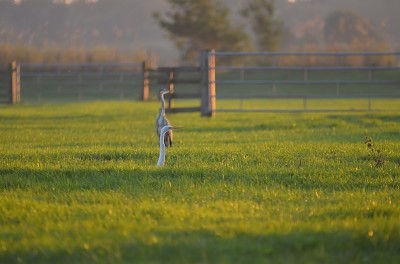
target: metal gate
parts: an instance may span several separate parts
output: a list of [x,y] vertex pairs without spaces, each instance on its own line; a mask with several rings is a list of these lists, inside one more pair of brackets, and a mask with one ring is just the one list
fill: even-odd
[[215,56],[216,63],[214,67],[216,74],[215,80],[217,105],[214,111],[219,112],[252,111],[252,112],[317,111],[365,111],[391,109],[400,109],[400,52],[305,52],[211,52],[209,56]]

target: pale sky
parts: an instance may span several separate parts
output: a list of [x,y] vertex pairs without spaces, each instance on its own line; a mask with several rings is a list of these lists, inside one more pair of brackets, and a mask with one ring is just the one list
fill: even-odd
[[[53,0],[53,3],[62,2],[66,2],[64,3],[69,4],[75,1],[78,1],[76,0]],[[96,2],[99,0],[86,0],[86,2]],[[18,4],[22,1],[20,0],[14,0],[15,3]]]

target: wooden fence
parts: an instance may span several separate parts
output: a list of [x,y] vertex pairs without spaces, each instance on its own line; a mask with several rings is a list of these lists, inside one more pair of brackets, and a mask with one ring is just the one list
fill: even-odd
[[[212,50],[203,50],[200,54],[199,64],[195,67],[160,67],[155,70],[148,69],[145,62],[139,63],[75,63],[63,64],[57,63],[37,64],[13,63],[9,70],[3,73],[5,80],[0,83],[7,88],[0,88],[0,92],[4,94],[1,98],[10,103],[20,102],[19,90],[20,82],[22,87],[21,94],[22,99],[39,102],[59,100],[69,101],[96,100],[156,100],[160,86],[170,88],[171,94],[166,96],[167,104],[166,113],[200,112],[202,116],[212,117],[219,111],[316,111],[308,108],[308,100],[315,98],[321,99],[342,98],[365,98],[369,100],[367,111],[372,109],[371,98],[400,98],[400,67],[399,62],[400,52],[331,53],[239,52],[216,52]],[[255,109],[254,105],[249,109],[244,109],[242,100],[255,99],[294,99],[303,100],[303,107],[299,109]],[[240,107],[227,109],[222,107],[216,109],[216,99],[240,99]],[[175,100],[198,99],[200,104],[190,107],[176,107]],[[256,64],[247,65],[245,60],[238,66],[237,61],[225,57],[237,58],[248,57],[256,58],[248,61]],[[359,62],[363,60],[369,65],[355,65],[346,64],[355,57],[360,57]],[[380,58],[390,58],[392,64],[384,66],[378,63]],[[305,61],[321,61],[324,65],[300,65]],[[196,100],[186,100],[185,105]]]
[[[145,101],[149,100],[150,96],[159,93],[154,91],[150,93],[151,80],[156,79],[157,83],[153,89],[158,85],[165,85],[171,90],[171,94],[166,96],[168,104],[166,113],[201,112],[201,116],[213,116],[215,112],[215,85],[213,81],[216,73],[212,70],[212,57],[209,50],[201,52],[199,67],[160,67],[155,70],[148,69],[145,62],[137,63],[21,63],[15,66],[20,70],[22,90],[23,102],[83,101],[88,100],[130,100],[135,99]],[[196,99],[200,99],[200,106],[176,108],[173,101],[180,99]],[[188,85],[186,84],[196,85],[196,91],[190,92],[175,91],[176,85]],[[179,78],[192,73],[196,73],[198,77],[194,78]]]
[[15,61],[14,61],[10,63],[9,69],[1,71],[0,72],[0,103],[4,103],[15,104],[20,102],[20,80],[19,67]]
[[20,63],[22,94],[22,102],[29,102],[81,101],[90,100],[125,100],[138,99],[146,95],[141,95],[142,88],[145,84],[144,68],[144,63]]
[[[203,50],[200,54],[200,61],[198,67],[160,67],[156,70],[160,75],[156,77],[158,79],[158,83],[163,85],[169,88],[170,93],[165,96],[166,101],[168,102],[168,106],[166,108],[166,113],[200,112],[203,117],[213,117],[215,114],[215,72],[214,68],[215,62],[215,56],[211,55],[212,50]],[[200,106],[190,107],[181,107],[179,108],[175,107],[174,102],[177,99],[200,99]],[[175,92],[175,85],[179,85],[197,85],[196,91],[188,92]],[[196,77],[182,77],[182,75],[188,75],[192,73],[197,73]],[[142,94],[148,94],[149,85],[143,87],[144,90]],[[147,97],[142,99],[147,100]]]
[[[170,96],[166,97],[169,103],[167,113],[187,112],[200,111],[202,116],[214,116],[216,112],[255,112],[340,111],[347,110],[337,108],[328,109],[327,107],[317,108],[310,106],[314,99],[318,100],[323,99],[333,100],[338,99],[361,99],[366,100],[366,108],[357,109],[353,106],[347,109],[351,111],[364,111],[381,110],[373,107],[372,100],[381,99],[400,98],[400,52],[314,52],[310,53],[282,52],[216,52],[212,50],[203,50],[200,55],[199,67],[177,67],[159,68],[158,72],[163,72],[167,77],[164,83],[172,91]],[[297,100],[301,102],[298,109],[272,108],[265,102],[265,108],[260,108],[252,103],[251,99],[264,100],[272,99],[289,100]],[[185,99],[198,98],[202,101],[200,107],[174,108],[174,99]],[[193,83],[199,84],[200,89],[197,93],[174,92],[174,84]],[[224,57],[247,57],[256,57],[256,60],[248,60],[258,65],[250,65],[234,66],[230,64],[231,60],[224,60]],[[239,99],[239,108],[216,108],[216,99]],[[199,72],[199,79],[184,79],[182,75],[190,72]],[[251,103],[248,109],[243,108],[243,100],[247,100]],[[351,65],[353,59],[361,65]],[[313,61],[314,65],[307,65],[308,60]],[[264,61],[265,65],[260,65],[260,61]],[[384,66],[386,60],[390,65]],[[264,56],[271,58],[263,60]],[[219,59],[218,65],[215,58]],[[229,63],[223,65],[224,61]]]

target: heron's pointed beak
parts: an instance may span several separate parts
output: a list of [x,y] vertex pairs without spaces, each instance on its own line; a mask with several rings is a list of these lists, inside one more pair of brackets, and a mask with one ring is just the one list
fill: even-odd
[[175,126],[171,128],[175,130],[176,129],[181,129],[185,127],[183,126]]

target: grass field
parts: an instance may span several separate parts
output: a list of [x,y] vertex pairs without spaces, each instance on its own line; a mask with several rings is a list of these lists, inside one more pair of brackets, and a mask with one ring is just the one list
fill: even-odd
[[[172,124],[187,127],[174,133],[174,146],[167,150],[165,167],[157,168],[158,146],[154,125],[159,103],[153,102],[92,102],[69,104],[26,104],[0,107],[0,263],[400,263],[400,111],[329,113],[218,113],[214,119],[200,118],[199,113],[168,115]],[[364,136],[372,137],[372,152],[364,142]]]

